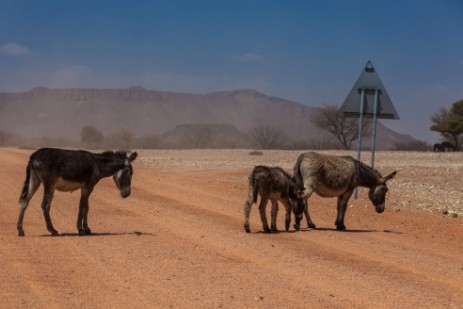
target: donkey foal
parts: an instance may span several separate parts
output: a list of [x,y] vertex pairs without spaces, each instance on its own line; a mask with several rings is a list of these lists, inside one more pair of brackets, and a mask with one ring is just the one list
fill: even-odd
[[[291,212],[293,207],[301,211],[305,208],[306,200],[302,197],[301,190],[292,180],[290,175],[281,168],[277,167],[256,166],[251,173],[249,177],[249,189],[248,200],[245,202],[244,209],[245,216],[244,227],[247,233],[250,233],[249,222],[249,217],[252,205],[257,202],[258,194],[261,198],[259,209],[263,228],[265,232],[277,231],[276,221],[278,209],[278,201],[282,202],[286,209],[285,227],[288,232],[291,219]],[[271,229],[269,228],[266,213],[266,205],[270,198],[272,204],[271,215]]]

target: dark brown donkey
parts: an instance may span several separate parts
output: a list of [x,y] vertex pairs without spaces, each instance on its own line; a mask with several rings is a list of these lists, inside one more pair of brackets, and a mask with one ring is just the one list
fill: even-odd
[[[314,192],[323,197],[337,197],[337,217],[335,223],[338,230],[345,230],[344,219],[348,202],[355,188],[359,186],[369,188],[369,198],[375,207],[376,213],[382,213],[385,209],[385,199],[388,188],[386,183],[396,175],[396,171],[384,177],[377,171],[359,161],[347,156],[342,157],[308,152],[300,155],[294,167],[294,178],[299,186],[303,186],[303,196],[308,199]],[[295,228],[298,229],[303,215],[300,207],[296,211],[296,223]],[[303,209],[309,227],[315,228],[308,211],[308,206]]]
[[92,234],[87,221],[89,206],[89,197],[95,185],[103,178],[113,176],[114,181],[123,199],[131,194],[131,179],[133,174],[132,163],[137,157],[137,152],[132,153],[129,157],[126,152],[116,152],[108,151],[100,154],[96,154],[81,150],[67,150],[47,148],[42,148],[32,154],[26,169],[26,177],[19,201],[20,205],[20,211],[17,226],[19,236],[24,236],[23,224],[24,214],[31,199],[42,182],[45,190],[41,206],[43,211],[47,228],[52,235],[58,235],[52,224],[50,216],[50,208],[55,190],[71,192],[80,189],[81,193],[77,223],[77,229],[80,235]]

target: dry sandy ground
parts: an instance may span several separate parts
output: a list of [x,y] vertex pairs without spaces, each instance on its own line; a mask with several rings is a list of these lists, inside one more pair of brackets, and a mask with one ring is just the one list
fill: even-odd
[[[243,205],[247,192],[247,175],[255,164],[279,165],[290,170],[300,151],[284,151],[265,152],[263,156],[250,156],[246,150],[222,151],[141,151],[136,163],[131,198],[121,199],[111,179],[105,179],[98,184],[90,200],[89,224],[95,235],[78,237],[75,228],[79,193],[56,193],[52,206],[52,217],[55,227],[62,235],[49,237],[40,208],[41,189],[33,199],[26,214],[24,225],[26,237],[17,237],[18,199],[30,150],[0,149],[0,210],[0,308],[463,308],[463,220],[459,214],[463,208],[462,188],[463,154],[377,153],[377,167],[385,174],[395,169],[399,171],[397,178],[390,183],[386,211],[379,215],[365,198],[366,190],[361,188],[359,199],[350,201],[346,220],[347,232],[339,232],[334,229],[336,200],[311,197],[310,204],[312,218],[319,228],[269,234],[262,233],[256,205],[251,209],[251,234],[243,233]],[[278,222],[280,228],[284,227],[282,210]]]

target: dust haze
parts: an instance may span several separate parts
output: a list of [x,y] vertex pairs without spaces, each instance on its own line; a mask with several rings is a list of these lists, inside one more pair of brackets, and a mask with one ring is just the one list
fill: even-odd
[[[51,89],[40,87],[25,92],[9,93],[0,93],[0,146],[37,147],[139,148],[166,148],[170,149],[193,148],[263,148],[256,139],[255,132],[257,128],[271,128],[284,138],[270,148],[302,149],[337,148],[336,142],[329,136],[315,127],[309,120],[316,108],[279,98],[267,96],[256,91],[247,89],[201,94],[181,93],[147,90],[141,87],[132,87],[121,89],[92,89],[84,88],[62,89]],[[414,138],[393,131],[380,123],[377,135],[377,149],[392,149],[396,143],[410,143]],[[82,136],[82,127],[93,127],[103,135],[104,139],[97,142],[84,142]]]

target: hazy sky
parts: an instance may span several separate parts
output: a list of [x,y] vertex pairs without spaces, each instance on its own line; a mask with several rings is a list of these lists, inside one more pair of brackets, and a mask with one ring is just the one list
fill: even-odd
[[463,98],[463,0],[387,0],[383,1],[353,0],[337,1],[207,0],[124,1],[0,0],[0,92],[26,91],[36,86],[112,88],[139,85],[148,89],[198,93],[247,88],[313,106],[342,103],[368,60],[372,61],[402,120],[383,120],[384,124],[399,132],[432,142],[438,139],[438,134],[429,131],[430,117],[440,106],[448,106]]

